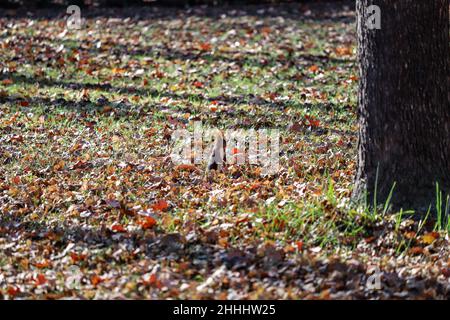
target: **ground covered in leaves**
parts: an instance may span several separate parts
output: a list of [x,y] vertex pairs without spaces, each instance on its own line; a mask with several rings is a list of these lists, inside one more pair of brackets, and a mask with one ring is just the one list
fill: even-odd
[[[357,69],[355,63],[355,33],[353,8],[341,5],[295,5],[180,9],[153,8],[117,10],[109,9],[81,12],[86,24],[81,30],[67,30],[63,12],[41,12],[34,16],[6,10],[0,20],[0,298],[139,298],[214,299],[446,298],[450,297],[448,233],[449,223],[432,212],[419,222],[408,218],[408,212],[393,213],[383,204],[378,210],[352,207],[349,201],[355,167]],[[220,128],[275,128],[281,131],[280,171],[265,177],[257,165],[231,165],[205,176],[203,165],[175,165],[170,159],[172,133],[178,128],[192,129],[193,121]]]

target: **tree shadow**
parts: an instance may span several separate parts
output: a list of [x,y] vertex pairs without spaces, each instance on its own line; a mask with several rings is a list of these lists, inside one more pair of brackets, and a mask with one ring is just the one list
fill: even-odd
[[[319,21],[330,21],[353,22],[354,18],[349,12],[354,11],[354,1],[350,0],[342,0],[340,1],[327,1],[321,2],[305,1],[300,1],[292,3],[239,4],[229,4],[217,6],[203,5],[180,7],[168,7],[160,4],[161,2],[150,3],[145,6],[105,7],[96,8],[94,7],[81,7],[82,16],[88,18],[130,18],[136,21],[148,20],[150,18],[177,18],[183,15],[200,18],[221,19],[224,14],[230,17],[241,17],[246,16],[260,18],[273,18],[280,17],[297,21],[300,19]],[[61,19],[66,17],[66,10],[67,6],[60,6],[51,8],[22,7],[5,10],[0,10],[0,18],[4,17],[20,19],[24,18],[43,19]]]
[[[83,249],[89,252],[101,249],[111,249],[115,252],[126,247],[129,252],[139,249],[139,254],[131,255],[121,264],[126,265],[136,263],[143,259],[154,261],[171,261],[179,263],[187,261],[196,261],[188,265],[194,273],[206,271],[209,276],[222,265],[228,271],[236,273],[247,278],[251,270],[253,281],[262,281],[267,284],[278,285],[283,282],[285,286],[294,286],[311,292],[304,297],[308,299],[324,298],[323,292],[327,290],[329,298],[346,299],[427,299],[432,298],[449,299],[450,289],[434,276],[404,276],[398,271],[378,270],[374,273],[369,270],[369,266],[354,259],[346,261],[335,259],[317,259],[305,252],[301,254],[287,255],[280,249],[268,245],[264,255],[259,254],[260,243],[251,243],[244,246],[218,247],[215,238],[207,235],[200,229],[187,237],[177,233],[166,233],[159,230],[148,232],[137,230],[120,233],[114,232],[105,226],[97,228],[88,228],[66,224],[55,226],[49,226],[39,222],[25,222],[14,219],[7,219],[3,215],[0,219],[0,227],[3,243],[17,243],[19,234],[21,243],[29,242],[38,247],[52,245],[52,258],[57,260],[71,255],[67,248]],[[15,248],[10,246],[2,251],[2,257],[11,257],[15,252]],[[114,262],[115,258],[109,255],[103,262],[107,264]],[[21,259],[27,258],[27,253],[21,253]],[[89,263],[90,254],[85,258]],[[368,288],[369,283],[374,287]],[[73,261],[74,266],[78,263]]]
[[[132,94],[144,97],[159,98],[163,97],[178,101],[198,101],[204,103],[212,103],[237,106],[242,105],[252,105],[259,108],[265,108],[275,111],[280,111],[289,108],[299,109],[307,107],[312,108],[319,107],[326,111],[339,107],[330,102],[321,106],[298,102],[272,101],[253,94],[233,95],[222,94],[218,96],[210,97],[200,93],[176,93],[166,90],[162,91],[151,88],[146,88],[133,86],[127,87],[114,86],[109,83],[83,83],[44,78],[36,78],[18,74],[14,74],[10,77],[0,76],[0,81],[4,79],[12,79],[14,83],[32,85],[37,84],[41,87],[53,87],[71,90],[97,90],[110,93]],[[41,105],[45,107],[57,107],[71,111],[84,112],[90,112],[101,111],[104,106],[112,104],[119,117],[139,116],[142,107],[128,102],[114,103],[108,101],[68,100],[61,98],[38,97],[34,96],[29,102],[33,105]],[[275,116],[266,113],[265,120],[261,119],[257,123],[252,122],[248,123],[244,122],[239,123],[238,127],[244,129],[257,128],[275,128],[286,130],[285,126],[279,127],[269,120]],[[214,118],[209,119],[214,125],[228,117],[238,117],[248,118],[248,112],[234,108],[222,112],[218,112]],[[333,128],[312,128],[312,133],[323,134],[327,132],[343,135],[354,136],[355,132]],[[180,103],[175,106],[171,106],[169,110],[198,113],[189,106]],[[23,98],[19,97],[0,97],[0,103],[9,103],[15,105],[19,105]],[[169,106],[158,103],[153,103],[150,108],[156,111],[168,110]],[[130,114],[126,111],[136,111]]]

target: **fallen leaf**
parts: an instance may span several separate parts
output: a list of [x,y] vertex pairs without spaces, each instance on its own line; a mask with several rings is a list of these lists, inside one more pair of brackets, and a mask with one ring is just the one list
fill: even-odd
[[144,217],[137,223],[144,229],[150,229],[154,227],[157,223],[157,222],[153,217],[147,216],[145,217]]
[[417,247],[413,247],[409,250],[410,254],[417,255],[422,254],[424,251],[425,250],[421,247],[415,246]]
[[310,72],[314,73],[318,71],[319,69],[320,68],[316,65],[313,65],[309,67],[308,70]]
[[168,201],[162,200],[158,200],[156,203],[151,206],[152,209],[156,211],[165,211],[169,206],[167,202]]
[[437,232],[431,232],[422,236],[421,239],[422,243],[426,244],[430,244],[432,243],[439,238],[439,233]]
[[46,283],[47,281],[46,276],[42,274],[38,274],[35,279],[36,285],[42,285]]
[[116,223],[111,226],[111,230],[117,232],[121,233],[126,232],[126,230],[122,225],[118,224],[117,225]]

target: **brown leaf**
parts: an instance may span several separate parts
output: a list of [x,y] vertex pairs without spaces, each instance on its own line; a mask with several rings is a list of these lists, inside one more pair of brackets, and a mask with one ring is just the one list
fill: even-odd
[[180,164],[182,165],[178,165],[173,169],[176,171],[199,171],[201,170],[194,165],[188,164]]
[[417,247],[413,247],[409,250],[410,254],[417,255],[423,254],[424,250],[422,247],[415,246]]
[[13,84],[13,81],[10,79],[4,79],[2,82],[3,85],[9,85]]

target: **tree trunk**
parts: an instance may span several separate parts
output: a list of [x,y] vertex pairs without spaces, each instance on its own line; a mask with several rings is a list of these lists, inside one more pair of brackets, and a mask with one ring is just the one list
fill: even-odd
[[[368,202],[385,203],[394,184],[395,186],[391,204],[396,208],[413,209],[421,213],[436,202],[436,182],[442,191],[444,201],[450,190],[450,112],[448,79],[449,75],[449,0],[357,0],[359,60],[360,71],[358,167],[354,197],[359,199],[366,194]],[[374,12],[366,9],[372,5],[377,5],[381,10],[381,29],[369,28],[366,24]]]

